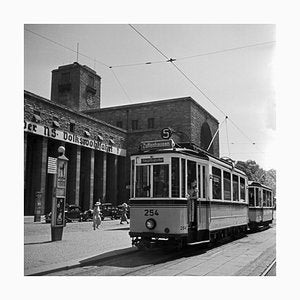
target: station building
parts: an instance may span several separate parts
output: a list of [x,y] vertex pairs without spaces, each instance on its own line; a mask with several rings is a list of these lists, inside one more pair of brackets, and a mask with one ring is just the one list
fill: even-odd
[[47,99],[24,90],[24,216],[34,215],[38,221],[39,216],[51,212],[51,190],[53,186],[53,174],[48,173],[50,157],[58,157],[57,148],[62,145],[67,149],[65,155],[69,159],[67,179],[67,203],[78,205],[84,210],[90,209],[96,201],[109,202],[115,205],[128,201],[129,197],[130,179],[129,156],[137,151],[141,141],[160,140],[162,128],[171,128],[173,142],[192,142],[206,151],[215,133],[216,136],[208,151],[218,157],[219,151],[218,121],[193,99],[189,97],[170,99],[105,108],[101,108],[101,77],[97,75],[95,71],[86,66],[74,63],[69,65],[61,66],[52,71],[51,100]]

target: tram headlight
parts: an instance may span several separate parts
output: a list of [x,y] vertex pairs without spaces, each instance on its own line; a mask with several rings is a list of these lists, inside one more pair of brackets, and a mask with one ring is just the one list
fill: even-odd
[[151,218],[151,219],[146,220],[145,224],[146,228],[151,230],[155,228],[156,226],[156,222],[155,220]]

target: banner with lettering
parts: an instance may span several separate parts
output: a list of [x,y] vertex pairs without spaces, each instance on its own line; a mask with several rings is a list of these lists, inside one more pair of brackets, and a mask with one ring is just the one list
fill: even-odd
[[70,133],[66,131],[61,131],[51,127],[43,125],[38,124],[24,120],[24,131],[50,138],[65,142],[70,143],[89,148],[104,152],[110,153],[116,155],[122,156],[126,156],[126,150],[121,148],[115,147],[100,141],[83,137],[76,134]]

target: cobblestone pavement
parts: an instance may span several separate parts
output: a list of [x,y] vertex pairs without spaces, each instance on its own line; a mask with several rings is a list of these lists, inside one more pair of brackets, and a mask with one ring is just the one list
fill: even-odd
[[111,251],[131,247],[131,240],[128,234],[129,230],[129,225],[125,224],[121,225],[119,220],[104,220],[101,224],[100,229],[94,231],[92,228],[92,222],[80,222],[68,223],[64,229],[63,236],[61,241],[51,242],[51,228],[50,224],[42,223],[32,223],[24,224],[24,274],[26,275],[36,271],[42,270],[46,268],[54,268],[69,261],[74,263],[74,261],[97,255]]

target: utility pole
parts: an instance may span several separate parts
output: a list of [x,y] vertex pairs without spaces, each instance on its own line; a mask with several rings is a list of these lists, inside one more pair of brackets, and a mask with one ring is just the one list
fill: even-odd
[[78,63],[79,49],[79,43],[77,43],[77,58],[76,62]]

